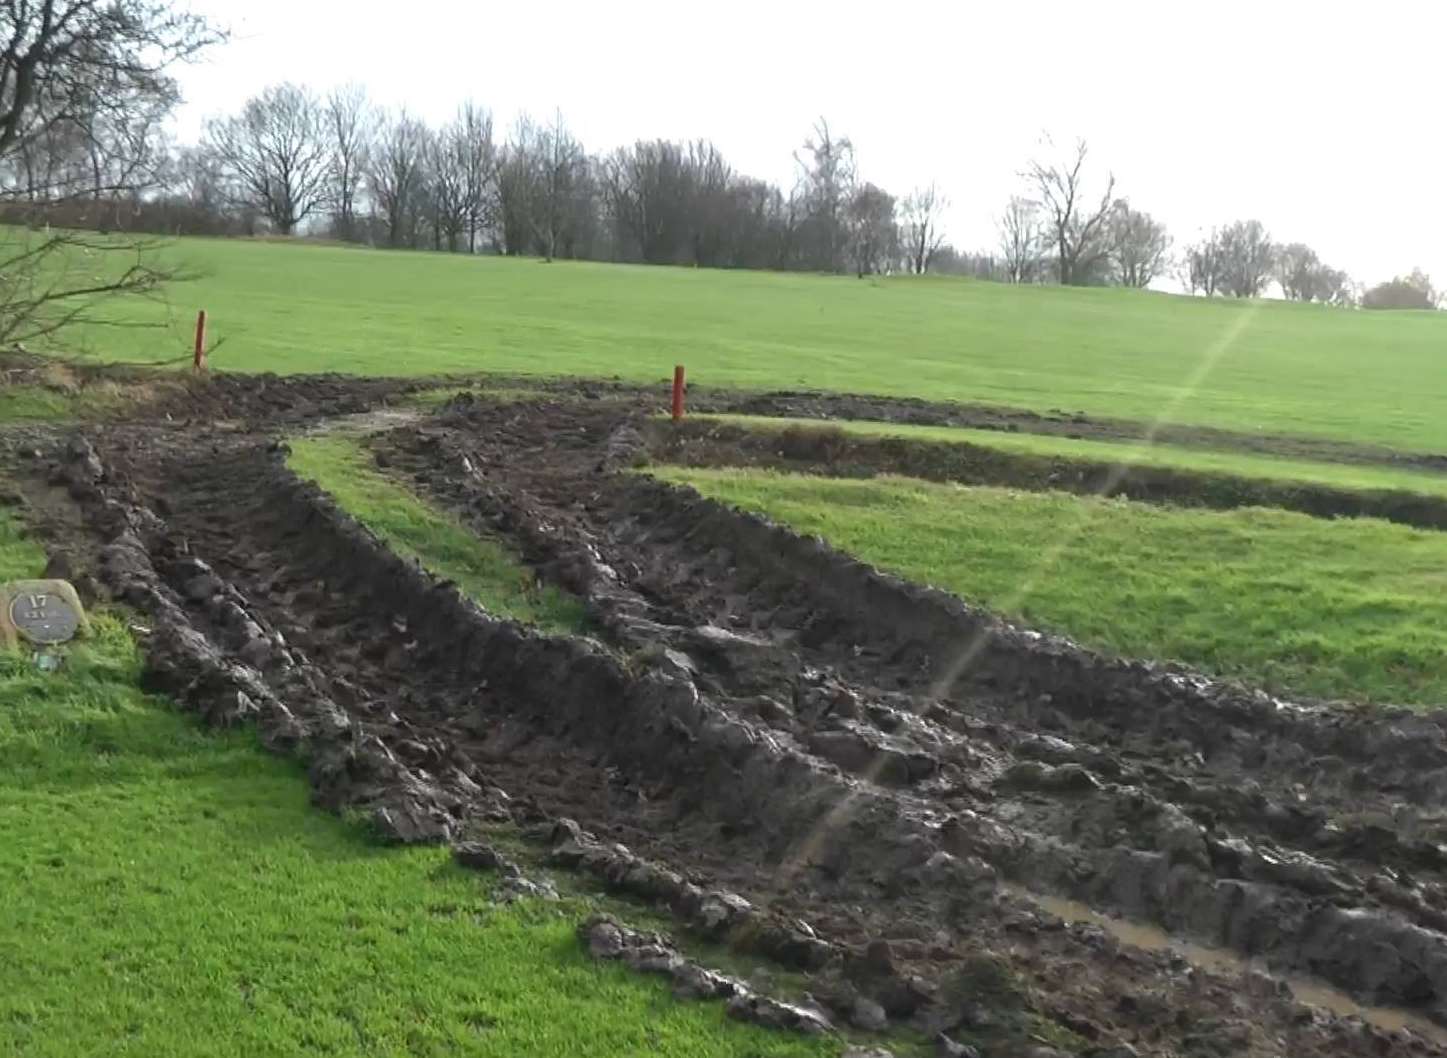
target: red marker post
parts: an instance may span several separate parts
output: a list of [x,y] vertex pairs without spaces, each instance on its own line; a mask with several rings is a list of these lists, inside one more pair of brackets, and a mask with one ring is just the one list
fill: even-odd
[[676,422],[681,421],[684,416],[685,382],[685,369],[683,365],[675,365],[672,393],[672,419]]
[[205,337],[206,327],[206,311],[202,308],[198,313],[195,334],[194,357],[194,370],[198,372],[206,369]]

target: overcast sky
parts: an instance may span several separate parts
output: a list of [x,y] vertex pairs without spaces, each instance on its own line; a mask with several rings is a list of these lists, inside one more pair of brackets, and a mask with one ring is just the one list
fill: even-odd
[[365,83],[374,99],[440,122],[468,97],[491,108],[501,131],[520,110],[547,117],[557,106],[590,151],[601,152],[638,138],[711,138],[739,170],[778,181],[792,181],[792,155],[820,114],[855,143],[861,175],[898,194],[934,179],[951,199],[948,238],[961,248],[992,248],[995,218],[1044,132],[1065,144],[1083,135],[1100,172],[1114,170],[1120,193],[1166,222],[1180,245],[1215,223],[1259,217],[1278,241],[1305,241],[1356,278],[1372,283],[1421,265],[1447,286],[1447,56],[1447,4],[1437,0],[1203,0],[1199,2],[1112,0],[922,4],[727,0],[707,5],[673,2],[505,4],[432,0],[194,0],[191,5],[231,27],[234,41],[179,74],[186,97],[179,134],[193,138],[206,116],[231,111],[268,82],[290,79],[322,89],[351,80]]

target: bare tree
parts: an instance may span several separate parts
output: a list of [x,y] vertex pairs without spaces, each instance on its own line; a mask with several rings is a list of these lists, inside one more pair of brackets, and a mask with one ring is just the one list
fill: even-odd
[[[156,181],[155,128],[179,97],[168,69],[223,37],[200,16],[174,12],[166,4],[149,0],[5,0],[0,5],[0,204],[8,221],[48,219],[57,206],[83,198],[134,194]],[[76,322],[99,321],[95,307],[116,296],[153,296],[178,273],[155,263],[150,240],[88,237],[47,225],[39,230],[14,229],[0,252],[0,341],[16,342],[53,334]]]
[[689,242],[693,188],[692,171],[683,145],[663,140],[637,142],[630,147],[620,148],[603,160],[600,175],[604,200],[610,218],[630,257],[635,250],[640,259],[649,263],[677,263],[687,249]]
[[[1033,160],[1025,174],[1034,186],[1038,201],[1045,214],[1049,242],[1057,261],[1057,280],[1064,285],[1081,285],[1094,277],[1108,254],[1108,222],[1113,201],[1115,178],[1110,173],[1098,202],[1087,193],[1084,169],[1088,154],[1088,143],[1080,138],[1071,154],[1057,160]],[[1053,145],[1047,138],[1046,147],[1053,149]]]
[[801,171],[799,198],[804,211],[801,234],[804,244],[804,266],[829,271],[843,271],[849,235],[846,213],[857,177],[853,143],[848,137],[836,137],[822,116],[815,125],[813,136],[805,141],[802,151],[795,154],[795,161]]
[[445,241],[447,251],[456,252],[467,228],[472,205],[468,183],[469,174],[468,141],[465,132],[454,122],[428,138],[427,158],[428,198],[435,237],[438,247]]
[[532,214],[536,198],[539,167],[536,156],[537,136],[534,124],[526,114],[516,120],[508,142],[500,153],[496,181],[496,210],[495,235],[501,251],[510,256],[523,255],[532,248],[534,236]]
[[290,83],[270,86],[246,103],[239,115],[207,122],[207,142],[215,149],[234,176],[244,201],[259,210],[281,235],[293,234],[297,226],[326,204],[331,158],[326,121],[321,103],[310,90]]
[[1324,264],[1313,249],[1303,243],[1293,243],[1279,248],[1276,255],[1275,276],[1285,297],[1291,300],[1320,302],[1325,304],[1350,305],[1356,300],[1353,285],[1346,273]]
[[731,181],[722,207],[725,219],[721,224],[723,242],[718,263],[732,267],[776,269],[786,267],[791,255],[792,216],[789,203],[780,189],[764,181],[743,177],[737,177]]
[[1317,277],[1317,291],[1315,299],[1323,303],[1339,307],[1354,307],[1360,304],[1362,295],[1360,287],[1345,271],[1324,265]]
[[[22,343],[50,335],[76,324],[110,324],[115,321],[96,310],[117,296],[158,298],[165,284],[189,277],[175,268],[158,263],[157,252],[163,247],[157,240],[139,237],[122,240],[70,231],[25,231],[9,240],[0,278],[0,344]],[[97,270],[96,261],[107,260],[106,271]]]
[[223,211],[229,199],[235,196],[226,186],[226,176],[222,162],[214,153],[201,146],[180,148],[172,158],[168,172],[167,187],[170,192],[184,198],[199,210],[217,214]]
[[352,84],[335,90],[329,95],[326,104],[325,120],[330,137],[330,157],[328,174],[331,186],[329,200],[335,234],[346,241],[356,238],[358,203],[371,158],[374,117],[363,86]]
[[529,160],[514,143],[509,143],[500,154],[497,180],[495,221],[493,227],[496,249],[512,257],[527,253],[531,238],[530,210],[532,179],[532,168]]
[[1220,234],[1214,229],[1199,241],[1186,249],[1179,273],[1182,282],[1192,294],[1201,293],[1209,297],[1221,290],[1224,284],[1224,261]]
[[413,242],[421,204],[420,199],[425,179],[429,136],[427,128],[403,110],[383,122],[372,157],[369,184],[374,201],[382,215],[388,244],[395,247]]
[[941,215],[949,204],[946,198],[932,182],[928,187],[917,189],[905,198],[901,206],[901,235],[909,269],[915,274],[924,274],[943,243],[944,237],[940,225]]
[[731,192],[736,179],[733,170],[717,147],[709,141],[701,139],[689,143],[686,154],[691,189],[689,236],[689,253],[694,264],[712,266],[723,264],[732,220],[733,201]]
[[999,222],[1000,246],[1005,277],[1010,283],[1033,283],[1039,278],[1046,239],[1042,226],[1038,204],[1021,196],[1012,196]]
[[1264,226],[1259,220],[1236,221],[1221,229],[1216,237],[1220,258],[1220,289],[1228,295],[1243,298],[1259,296],[1272,277],[1276,259],[1276,248]]
[[848,201],[845,214],[849,239],[849,251],[857,277],[883,272],[898,251],[898,231],[895,221],[895,200],[891,195],[871,183],[864,183],[856,188]]
[[232,207],[237,198],[224,166],[214,152],[200,145],[181,147],[172,153],[163,169],[161,202],[168,221],[165,231],[177,234],[255,234],[260,220],[252,211],[237,211]]
[[558,255],[570,259],[588,259],[598,257],[600,246],[606,245],[606,229],[600,222],[598,168],[595,160],[583,153],[580,145],[578,162],[573,180],[564,201],[563,223],[559,231]]
[[596,165],[598,188],[617,259],[662,263],[691,263],[704,266],[779,268],[793,264],[797,200],[787,200],[776,187],[737,175],[716,146],[705,139],[687,143],[659,140],[641,142],[616,150]]
[[493,123],[491,113],[469,101],[461,109],[450,130],[462,171],[462,192],[469,253],[477,251],[477,235],[489,224],[499,158],[493,138]]
[[163,101],[168,107],[178,101],[176,86],[166,69],[223,39],[201,16],[171,10],[171,6],[158,0],[6,0],[0,7],[0,159],[12,154],[28,140],[60,125],[86,125],[101,113],[122,121],[135,114],[137,100]]
[[[136,197],[159,187],[168,155],[163,125],[172,105],[168,99],[136,97],[128,109],[105,107],[78,119],[71,125],[54,127],[46,137],[49,173],[61,173],[59,185],[63,197],[84,196],[92,204],[83,216],[87,227],[121,227],[123,211]],[[34,154],[35,142],[22,149]]]
[[1169,252],[1172,241],[1163,224],[1156,221],[1150,214],[1132,209],[1125,199],[1116,201],[1109,218],[1108,233],[1110,245],[1110,256],[1116,282],[1123,286],[1143,288],[1165,273],[1169,262]]
[[659,140],[618,149],[599,164],[599,179],[602,199],[625,257],[655,263],[719,264],[730,238],[734,173],[714,144],[702,140],[686,144]]
[[534,189],[535,199],[531,222],[545,258],[550,261],[557,256],[559,244],[572,219],[571,208],[579,185],[584,176],[586,156],[581,145],[568,130],[560,111],[555,111],[554,122],[545,128],[535,129],[533,158],[537,173]]
[[1321,266],[1317,252],[1301,242],[1282,246],[1277,254],[1275,275],[1285,297],[1290,300],[1309,301],[1314,299],[1316,278]]

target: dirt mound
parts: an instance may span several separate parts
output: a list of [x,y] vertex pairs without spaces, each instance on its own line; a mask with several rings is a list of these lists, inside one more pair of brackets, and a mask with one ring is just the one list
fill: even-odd
[[[60,480],[88,519],[106,583],[152,618],[147,680],[218,723],[255,722],[274,749],[306,758],[322,805],[362,808],[394,839],[466,841],[481,824],[511,820],[562,865],[669,908],[684,926],[805,969],[832,1020],[881,1016],[1003,1055],[1026,1055],[1044,1039],[1078,1053],[1309,1055],[1447,1054],[1426,1036],[1305,1010],[1269,977],[1203,970],[1172,954],[1125,946],[1097,924],[1069,924],[1000,884],[1002,879],[1085,901],[1254,958],[1276,970],[1323,977],[1366,1003],[1396,1004],[1447,1025],[1446,717],[1383,709],[1346,713],[1295,706],[1168,667],[1110,659],[997,621],[949,596],[889,578],[822,545],[695,495],[617,471],[636,454],[642,415],[623,402],[558,402],[461,404],[430,425],[401,428],[376,441],[390,466],[479,526],[508,535],[541,573],[586,599],[598,638],[546,637],[489,614],[395,555],[284,466],[275,445],[244,431],[113,429],[56,451],[35,477]],[[620,953],[652,944],[619,932]]]
[[340,375],[241,375],[229,373],[192,374],[188,372],[164,377],[158,385],[153,380],[153,395],[124,413],[125,420],[143,422],[161,419],[184,423],[240,422],[253,424],[315,421],[319,418],[364,412],[380,404],[387,404],[427,386],[423,381],[380,378],[363,378]]
[[0,386],[32,387],[79,400],[78,415],[110,422],[197,424],[239,423],[254,428],[266,423],[310,422],[321,418],[363,412],[441,383],[437,380],[365,378],[331,374],[278,376],[172,370],[123,365],[91,364],[14,352],[0,352]]

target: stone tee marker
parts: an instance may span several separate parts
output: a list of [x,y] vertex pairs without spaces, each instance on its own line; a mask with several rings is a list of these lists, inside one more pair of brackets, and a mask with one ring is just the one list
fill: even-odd
[[89,633],[90,627],[82,604],[73,586],[69,582],[58,580],[26,580],[9,582],[0,587],[0,644],[9,649],[17,649],[26,643],[42,649],[69,642],[78,632]]

